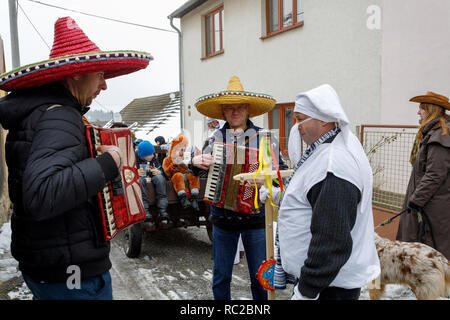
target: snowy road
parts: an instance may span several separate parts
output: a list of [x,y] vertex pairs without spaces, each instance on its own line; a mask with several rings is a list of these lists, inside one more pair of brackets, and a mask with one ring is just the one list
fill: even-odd
[[[112,275],[115,299],[143,299],[176,300],[180,299],[195,300],[209,300],[213,299],[211,288],[212,278],[212,247],[205,228],[190,227],[186,229],[176,229],[160,231],[156,233],[145,233],[144,237],[141,255],[136,259],[130,259],[125,256],[123,248],[123,237],[117,237],[113,242],[111,253],[111,259],[113,263]],[[234,268],[232,284],[232,298],[238,300],[247,300],[252,298],[249,286],[250,282],[245,257]],[[290,296],[287,291],[285,295]]]
[[[211,288],[213,260],[211,258],[212,247],[205,228],[190,227],[186,229],[182,228],[144,234],[141,256],[135,259],[126,258],[123,247],[123,235],[119,234],[112,242],[111,251],[113,291],[115,300],[213,300]],[[25,300],[33,299],[31,293],[24,284],[21,275],[17,270],[17,263],[11,256],[9,251],[10,239],[10,224],[6,223],[0,230],[0,300],[18,299]],[[247,300],[251,299],[249,274],[244,257],[239,264],[234,265],[232,285],[232,300]],[[414,296],[408,286],[390,285],[383,299],[388,300],[415,300]],[[292,286],[288,285],[287,289],[276,293],[276,300],[289,299],[292,291]],[[360,299],[365,300],[369,299],[367,289],[363,287]]]

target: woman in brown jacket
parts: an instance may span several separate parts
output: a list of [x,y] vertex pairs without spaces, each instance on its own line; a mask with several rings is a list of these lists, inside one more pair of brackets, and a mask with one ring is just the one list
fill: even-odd
[[404,208],[409,209],[407,213],[401,216],[397,237],[397,240],[412,242],[421,242],[433,247],[445,255],[450,260],[450,117],[446,114],[446,110],[450,110],[450,103],[447,97],[430,92],[425,95],[414,97],[410,101],[421,103],[419,107],[420,125],[417,137],[419,144],[418,150],[412,152],[413,168],[406,194]]

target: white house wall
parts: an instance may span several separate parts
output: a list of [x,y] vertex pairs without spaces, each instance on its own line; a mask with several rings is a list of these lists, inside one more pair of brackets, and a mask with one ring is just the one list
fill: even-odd
[[450,1],[446,0],[383,0],[382,28],[383,32],[382,50],[383,54],[382,77],[381,122],[388,124],[402,124],[417,125],[418,118],[417,114],[418,104],[408,101],[411,97],[431,91],[450,96],[450,38],[449,34],[450,28]]
[[[370,5],[381,6],[381,0],[304,0],[304,26],[262,40],[265,23],[263,11],[265,0],[226,0],[222,1],[209,1],[180,19],[183,36],[184,97],[186,128],[193,132],[196,119],[204,127],[203,116],[198,113],[194,106],[196,99],[203,95],[225,89],[229,78],[234,75],[239,75],[245,90],[272,94],[279,103],[293,102],[297,94],[324,83],[329,83],[336,89],[353,127],[362,123],[380,123],[381,85],[381,29],[368,29],[367,22],[371,15],[366,12]],[[224,37],[223,41],[224,53],[202,61],[202,16],[221,5],[224,4]],[[267,115],[256,120],[256,124],[267,126]],[[201,145],[201,139],[194,137],[195,144]]]

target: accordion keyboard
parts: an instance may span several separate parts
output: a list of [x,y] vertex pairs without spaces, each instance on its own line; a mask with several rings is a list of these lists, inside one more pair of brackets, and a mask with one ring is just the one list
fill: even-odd
[[204,197],[206,198],[214,203],[218,203],[220,201],[223,188],[223,182],[225,178],[226,168],[225,162],[226,156],[226,147],[222,144],[215,143],[213,149],[213,164],[210,168],[208,174],[207,182]]

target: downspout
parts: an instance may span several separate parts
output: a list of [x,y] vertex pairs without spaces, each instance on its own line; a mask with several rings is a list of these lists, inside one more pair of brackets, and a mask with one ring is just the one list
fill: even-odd
[[183,73],[182,52],[182,36],[181,32],[178,28],[177,29],[173,23],[173,17],[168,15],[168,19],[170,19],[170,24],[173,29],[178,33],[178,38],[179,48],[178,52],[179,58],[178,56],[179,64],[179,84],[180,106],[180,121],[181,129],[184,129],[184,111],[183,113],[184,108],[183,107],[184,94],[183,88],[184,90],[183,79]]

